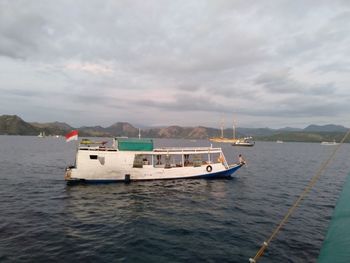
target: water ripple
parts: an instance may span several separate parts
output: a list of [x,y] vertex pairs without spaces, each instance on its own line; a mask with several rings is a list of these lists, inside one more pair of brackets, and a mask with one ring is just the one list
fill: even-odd
[[[259,142],[251,149],[242,149],[222,145],[227,158],[231,163],[240,152],[248,159],[248,166],[242,168],[233,180],[182,180],[145,182],[126,184],[67,186],[63,180],[64,167],[74,160],[74,147],[52,137],[40,141],[33,137],[0,136],[1,149],[0,156],[0,235],[0,262],[7,262],[171,262],[247,262],[248,258],[254,255],[262,242],[268,237],[306,185],[319,166],[330,154],[329,149],[316,144],[288,143],[281,145]],[[337,157],[317,184],[273,242],[261,262],[315,262],[340,191],[350,168],[348,160],[349,145],[344,145]],[[158,145],[208,145],[208,141],[156,140]]]

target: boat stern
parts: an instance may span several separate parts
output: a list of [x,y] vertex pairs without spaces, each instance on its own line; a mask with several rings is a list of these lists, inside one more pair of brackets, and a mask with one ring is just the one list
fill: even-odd
[[69,181],[72,180],[72,169],[75,169],[75,166],[68,166],[67,168],[66,166],[65,173],[64,177],[65,181]]

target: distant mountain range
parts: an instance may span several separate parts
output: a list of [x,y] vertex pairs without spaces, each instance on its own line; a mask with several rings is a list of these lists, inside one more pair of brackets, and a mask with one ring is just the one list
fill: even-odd
[[[94,126],[89,127],[85,126],[80,128],[71,126],[65,123],[60,122],[44,123],[40,123],[34,122],[30,123],[26,122],[16,115],[2,115],[0,118],[0,135],[37,135],[41,132],[45,132],[46,135],[64,135],[74,129],[79,129],[79,136],[92,137],[112,137],[117,136],[138,137],[139,129],[126,122],[118,122],[108,127]],[[274,140],[293,141],[305,141],[314,142],[340,140],[348,128],[338,125],[329,124],[327,125],[310,125],[303,129],[294,128],[288,127],[280,129],[260,128],[236,128],[236,136],[241,137],[252,136],[255,140],[276,141]],[[184,127],[174,126],[151,128],[145,128],[141,129],[141,133],[142,137],[155,138],[176,138],[199,139],[207,139],[211,137],[218,137],[222,132],[218,129],[200,126],[194,127]],[[224,137],[232,137],[233,132],[232,128],[224,130]]]

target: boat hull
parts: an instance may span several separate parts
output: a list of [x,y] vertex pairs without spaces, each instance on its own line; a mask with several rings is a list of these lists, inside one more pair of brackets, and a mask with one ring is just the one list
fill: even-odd
[[153,177],[149,176],[148,178],[131,174],[127,176],[117,178],[117,175],[113,178],[100,178],[76,177],[72,176],[72,171],[73,173],[75,168],[67,168],[65,178],[68,184],[81,183],[89,183],[93,184],[104,183],[130,182],[135,181],[146,181],[163,180],[186,179],[214,179],[227,178],[231,178],[234,173],[244,165],[242,164],[236,164],[224,170],[213,172],[205,172],[198,174],[189,175],[169,176],[164,175],[161,177]]
[[248,147],[251,147],[255,145],[254,143],[233,143],[232,146]]

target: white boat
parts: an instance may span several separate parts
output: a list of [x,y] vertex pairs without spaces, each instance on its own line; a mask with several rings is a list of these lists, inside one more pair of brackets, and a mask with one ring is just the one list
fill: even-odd
[[235,142],[230,145],[235,146],[242,146],[251,147],[255,145],[255,143],[256,142],[252,141],[252,137],[245,137],[247,138],[243,138],[239,139]]
[[280,144],[284,142],[281,140],[278,140],[275,142]]
[[43,138],[45,137],[45,132],[40,132],[38,136],[36,137]]
[[114,138],[112,147],[106,147],[105,144],[98,145],[88,144],[80,144],[77,151],[75,165],[67,168],[65,175],[65,180],[69,182],[85,182],[90,183],[127,181],[173,179],[196,178],[228,178],[244,164],[238,164],[228,165],[221,148],[206,147],[166,148],[153,149],[153,140],[149,139],[138,139]]
[[332,142],[325,141],[321,142],[321,145],[337,145],[338,144],[335,140]]

